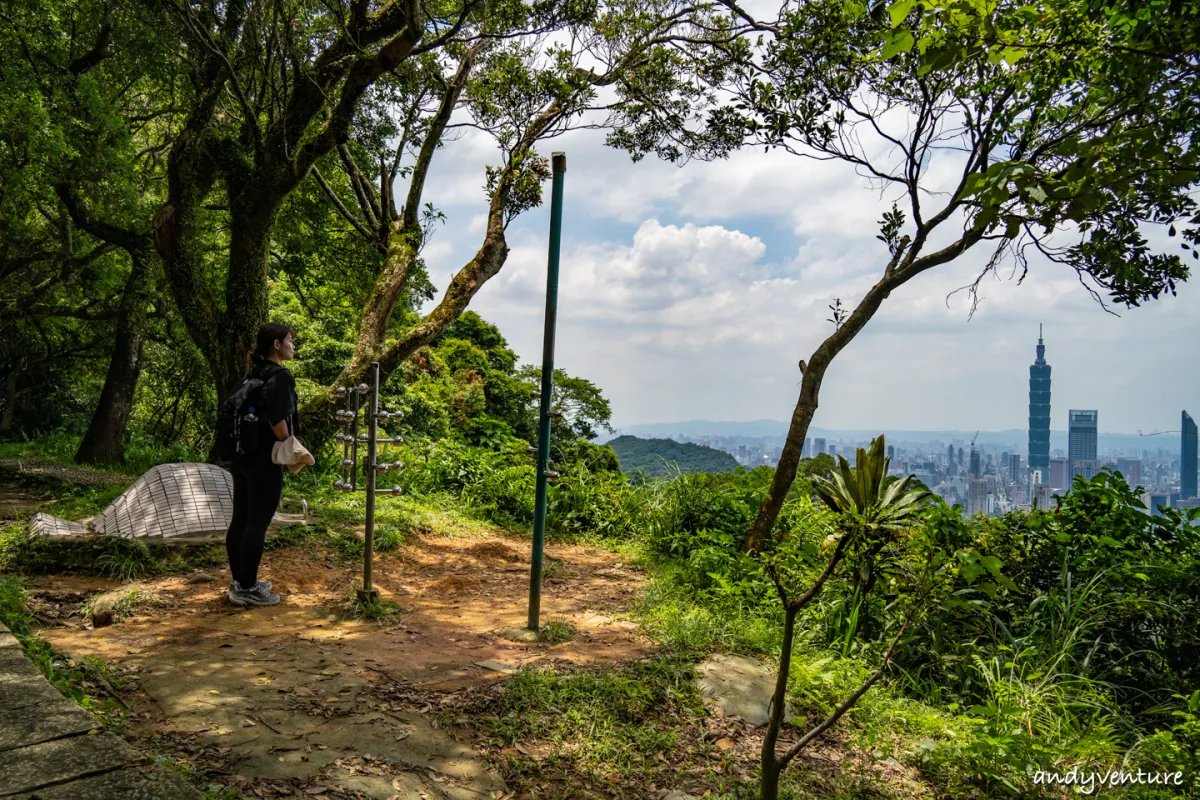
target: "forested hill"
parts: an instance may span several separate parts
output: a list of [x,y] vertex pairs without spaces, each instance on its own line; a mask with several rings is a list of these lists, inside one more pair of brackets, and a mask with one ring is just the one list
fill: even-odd
[[633,474],[639,471],[649,477],[664,477],[674,472],[668,464],[674,463],[682,473],[715,473],[732,472],[738,465],[736,459],[730,454],[705,446],[689,443],[679,443],[669,439],[646,439],[625,435],[607,442],[616,454],[624,474]]

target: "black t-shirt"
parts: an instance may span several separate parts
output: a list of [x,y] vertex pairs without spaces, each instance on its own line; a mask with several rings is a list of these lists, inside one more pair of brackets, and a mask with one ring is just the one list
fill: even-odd
[[255,461],[265,463],[271,463],[271,454],[273,446],[278,439],[270,428],[280,422],[286,420],[288,424],[288,434],[298,435],[298,401],[294,376],[287,368],[268,362],[264,365],[256,366],[253,375],[260,378],[265,373],[271,375],[247,405],[255,407],[255,415],[260,419],[259,426],[260,443]]

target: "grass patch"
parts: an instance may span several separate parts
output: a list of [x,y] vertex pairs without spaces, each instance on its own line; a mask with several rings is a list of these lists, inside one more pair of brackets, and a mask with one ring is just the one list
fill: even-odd
[[537,640],[544,643],[560,643],[571,641],[577,634],[577,628],[567,620],[559,618],[554,618],[547,621],[538,633]]
[[66,572],[107,577],[125,581],[153,575],[184,573],[225,563],[226,555],[223,543],[188,545],[159,541],[149,542],[118,537],[100,537],[84,541],[58,541],[50,537],[33,536],[24,525],[10,525],[0,531],[0,571],[27,574]]
[[[128,475],[140,475],[158,464],[187,462],[192,463],[205,462],[208,453],[192,449],[181,443],[166,445],[149,440],[141,436],[135,436],[125,445],[125,463],[113,465],[86,465],[86,469]],[[67,431],[55,431],[29,441],[0,443],[0,458],[37,458],[72,467],[80,467],[73,461],[81,440],[81,434]]]
[[567,771],[586,783],[646,785],[666,781],[678,766],[671,762],[684,756],[679,748],[681,741],[702,742],[703,703],[694,687],[692,666],[684,661],[662,658],[628,665],[616,670],[594,669],[571,671],[531,668],[521,669],[507,682],[500,697],[476,709],[473,722],[483,729],[491,744],[505,748],[534,746],[537,741],[552,749],[550,755],[537,759],[510,755],[502,769],[511,788],[519,793],[548,774]]
[[697,602],[694,591],[681,580],[684,570],[679,564],[658,560],[641,562],[651,579],[642,597],[634,603],[633,610],[644,633],[669,652],[693,657],[715,651],[734,652],[756,655],[777,656],[782,642],[781,621],[765,610],[718,606]]
[[[133,615],[138,609],[162,607],[167,605],[166,599],[152,592],[147,592],[140,588],[135,587],[122,591],[112,609],[112,620],[114,624],[123,621]],[[94,607],[98,599],[107,593],[100,593],[91,596],[80,608],[80,613],[84,618],[91,619],[93,615]]]
[[361,587],[357,585],[349,588],[344,596],[343,600],[336,608],[336,613],[341,620],[347,620],[352,619],[373,621],[383,625],[389,624],[397,619],[402,611],[399,605],[380,596],[373,600],[360,599],[357,593]]

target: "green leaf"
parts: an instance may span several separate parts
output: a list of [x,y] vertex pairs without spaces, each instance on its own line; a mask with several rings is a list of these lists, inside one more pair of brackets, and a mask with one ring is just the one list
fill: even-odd
[[1011,65],[1017,64],[1025,54],[1025,49],[1019,47],[1011,46],[1004,48],[1001,52],[1001,56],[1005,62]]
[[891,20],[891,27],[896,28],[905,20],[916,4],[916,0],[896,0],[889,6],[888,10]]
[[884,59],[890,58],[902,52],[908,52],[916,42],[911,31],[905,29],[887,33],[884,38],[885,44],[882,55]]

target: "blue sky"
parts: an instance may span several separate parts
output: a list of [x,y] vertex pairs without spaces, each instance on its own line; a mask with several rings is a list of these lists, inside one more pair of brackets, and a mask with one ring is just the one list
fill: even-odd
[[[797,365],[832,331],[827,306],[837,297],[851,307],[882,272],[887,250],[876,238],[878,217],[892,203],[844,165],[806,161],[784,153],[742,152],[725,161],[675,166],[649,159],[634,165],[624,153],[605,148],[599,131],[579,131],[556,138],[545,148],[568,153],[556,364],[597,383],[611,400],[615,425],[695,419],[730,420],[789,419],[801,381]],[[1053,366],[1052,427],[1065,428],[1068,408],[1097,408],[1103,431],[1176,430],[1182,407],[1200,415],[1200,286],[1184,284],[1177,294],[1113,316],[1101,310],[1070,269],[1039,260],[1019,287],[1009,268],[984,280],[980,308],[970,320],[967,293],[946,296],[975,279],[989,254],[978,248],[953,263],[919,276],[896,292],[827,372],[814,425],[836,429],[1019,429],[1026,425],[1028,365],[1033,361],[1039,321],[1044,323],[1048,361]],[[440,293],[482,239],[484,165],[500,161],[493,142],[475,132],[447,145],[431,169],[426,198],[448,214],[424,254]],[[471,308],[498,325],[522,360],[540,364],[549,214],[544,207],[521,216],[509,229],[510,260],[473,300]]]

